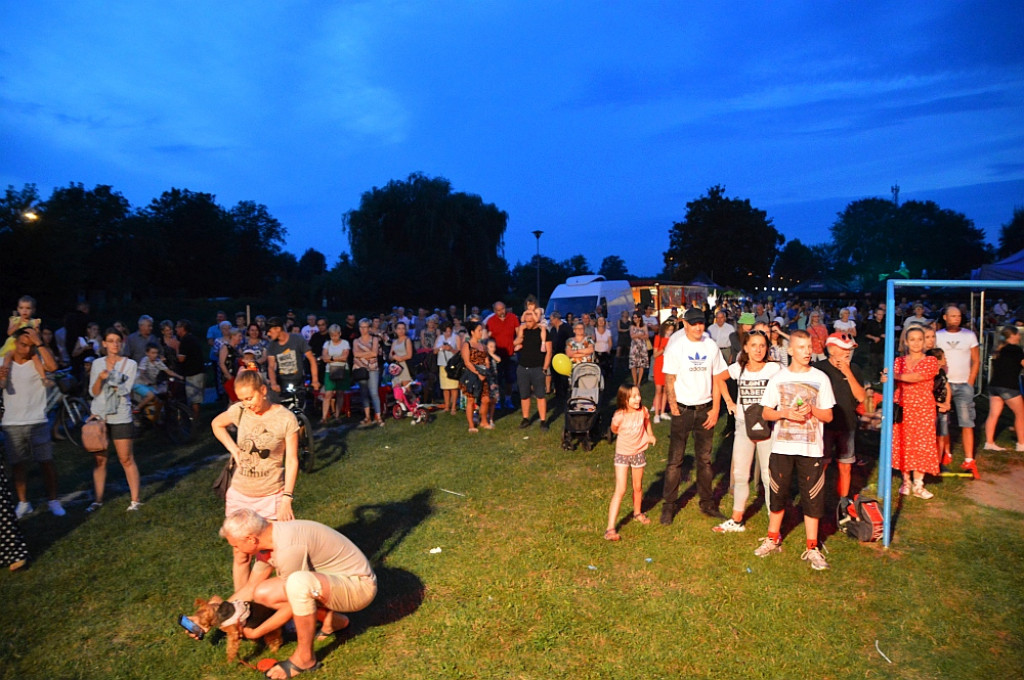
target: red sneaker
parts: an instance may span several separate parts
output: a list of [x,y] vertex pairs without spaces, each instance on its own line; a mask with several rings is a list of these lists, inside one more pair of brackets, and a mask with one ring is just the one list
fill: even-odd
[[952,462],[952,458],[951,453],[945,452],[943,455],[941,464],[948,467]]
[[964,461],[961,465],[961,470],[972,473],[974,479],[976,480],[980,479],[980,474],[977,467],[976,460],[972,460],[968,461]]

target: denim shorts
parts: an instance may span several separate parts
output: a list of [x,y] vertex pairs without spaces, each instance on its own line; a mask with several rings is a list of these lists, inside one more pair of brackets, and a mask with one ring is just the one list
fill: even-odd
[[1017,388],[1010,388],[991,386],[990,384],[989,391],[990,396],[995,396],[1005,401],[1021,396],[1021,391]]
[[936,436],[941,437],[945,437],[949,436],[949,412],[937,413],[936,422]]
[[962,428],[973,428],[975,424],[976,412],[974,398],[974,390],[973,386],[966,383],[950,383],[949,386],[952,390],[952,401],[953,409],[956,414],[958,426]]

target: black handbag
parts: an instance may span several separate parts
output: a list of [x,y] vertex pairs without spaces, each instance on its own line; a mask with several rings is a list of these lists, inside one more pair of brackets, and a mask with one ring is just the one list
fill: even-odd
[[363,367],[353,369],[351,376],[353,381],[357,382],[364,381],[369,379],[369,369]]
[[[231,485],[236,465],[234,456],[229,454],[228,460],[225,464],[220,473],[213,483],[211,487],[218,498],[222,500],[226,500],[226,494]],[[245,409],[241,408],[239,414],[238,420],[236,424],[236,430],[240,423],[241,419]]]
[[226,494],[231,485],[233,476],[236,466],[234,457],[229,455],[229,459],[212,485],[212,489],[220,500],[226,500]]

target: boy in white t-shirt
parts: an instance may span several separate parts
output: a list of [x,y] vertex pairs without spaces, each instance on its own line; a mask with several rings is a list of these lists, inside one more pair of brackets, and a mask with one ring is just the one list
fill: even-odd
[[769,509],[770,515],[768,533],[754,553],[761,558],[781,550],[781,527],[793,476],[797,475],[805,528],[807,548],[800,558],[808,561],[814,570],[824,570],[829,566],[818,548],[818,524],[824,513],[824,469],[823,432],[824,424],[832,420],[835,401],[829,377],[823,372],[810,366],[811,354],[811,339],[807,331],[791,332],[789,350],[792,363],[770,379],[761,399],[764,419],[777,422],[772,434],[772,451],[769,464],[771,488]]

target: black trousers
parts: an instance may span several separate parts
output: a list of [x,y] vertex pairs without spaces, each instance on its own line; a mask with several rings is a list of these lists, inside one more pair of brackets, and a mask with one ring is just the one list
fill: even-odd
[[714,433],[714,429],[705,429],[703,425],[711,408],[711,402],[694,408],[686,408],[679,403],[680,416],[672,415],[668,461],[666,467],[663,496],[665,509],[673,509],[678,498],[678,491],[681,479],[681,470],[688,439],[692,433],[694,439],[695,461],[699,502],[702,509],[713,509],[712,486],[713,475],[711,455]]

